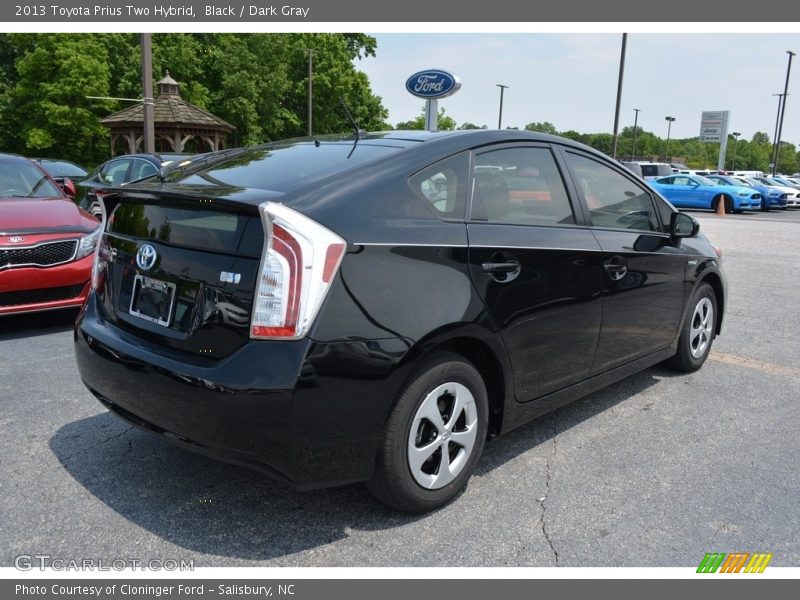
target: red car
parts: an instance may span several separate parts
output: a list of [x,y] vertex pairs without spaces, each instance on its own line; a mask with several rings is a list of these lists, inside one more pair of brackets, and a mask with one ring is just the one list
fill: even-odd
[[92,215],[74,204],[48,174],[30,160],[20,156],[0,154],[0,315],[78,307],[82,305],[89,291],[94,250],[100,233],[99,223]]

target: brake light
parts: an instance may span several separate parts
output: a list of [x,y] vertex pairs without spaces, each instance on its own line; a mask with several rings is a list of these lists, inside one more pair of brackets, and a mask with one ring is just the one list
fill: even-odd
[[111,253],[111,249],[103,234],[106,230],[106,225],[107,217],[104,205],[101,203],[101,209],[100,224],[97,229],[97,239],[94,248],[94,254],[91,277],[91,288],[96,291],[101,289],[105,284],[105,275],[107,267],[107,263],[112,260]]
[[252,338],[267,339],[299,339],[305,335],[316,317],[346,250],[346,244],[342,238],[311,219],[281,204],[267,202],[258,206],[265,234],[265,243],[257,283],[250,333]]

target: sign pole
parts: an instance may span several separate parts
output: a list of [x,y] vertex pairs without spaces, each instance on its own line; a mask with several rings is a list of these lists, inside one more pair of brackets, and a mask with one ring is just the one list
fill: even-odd
[[725,159],[727,150],[728,134],[728,129],[729,111],[723,111],[722,126],[721,128],[720,149],[717,167],[717,170],[721,171],[725,171]]
[[427,99],[425,106],[425,129],[429,131],[438,131],[438,99]]

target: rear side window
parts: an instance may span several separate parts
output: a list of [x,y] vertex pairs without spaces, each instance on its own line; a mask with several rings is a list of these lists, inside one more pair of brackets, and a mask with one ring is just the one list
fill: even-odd
[[476,156],[471,214],[473,220],[519,224],[554,225],[575,223],[574,218],[563,180],[550,149],[543,147],[516,147],[487,152]]
[[420,198],[440,216],[447,219],[463,219],[465,210],[466,185],[468,169],[468,156],[465,152],[438,162],[413,175],[409,181],[411,186]]
[[591,215],[593,226],[651,231],[660,231],[659,223],[650,194],[622,174],[595,160],[577,154],[567,153],[567,160],[575,176],[577,185],[582,192]]

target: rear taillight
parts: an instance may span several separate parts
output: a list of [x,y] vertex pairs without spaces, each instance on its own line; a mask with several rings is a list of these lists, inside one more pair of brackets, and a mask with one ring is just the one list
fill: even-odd
[[337,235],[309,218],[281,204],[267,202],[258,206],[265,234],[265,242],[255,294],[250,333],[252,338],[267,339],[300,339],[307,333],[322,304],[346,250],[346,242]]
[[97,229],[98,235],[94,248],[94,257],[92,266],[91,281],[91,286],[93,290],[98,290],[105,284],[105,272],[107,267],[107,263],[111,260],[111,250],[104,236],[107,218],[103,203],[101,201],[101,214],[99,218],[100,224]]

